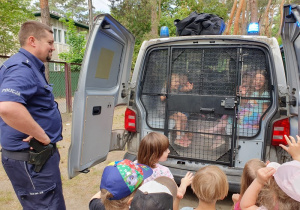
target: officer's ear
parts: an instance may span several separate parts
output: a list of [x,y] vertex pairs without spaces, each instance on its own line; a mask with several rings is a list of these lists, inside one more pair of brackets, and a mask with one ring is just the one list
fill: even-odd
[[36,45],[36,38],[33,36],[29,36],[27,40],[28,41],[28,45],[32,46],[33,47],[37,46]]

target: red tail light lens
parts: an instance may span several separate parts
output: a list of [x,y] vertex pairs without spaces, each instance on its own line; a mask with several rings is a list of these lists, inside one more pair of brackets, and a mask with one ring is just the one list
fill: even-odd
[[127,108],[125,112],[125,130],[132,132],[136,132],[136,113],[132,110],[128,108]]
[[274,146],[279,146],[279,144],[287,145],[287,143],[284,137],[284,135],[290,136],[290,123],[288,118],[285,119],[281,120],[280,120],[274,123],[273,127],[272,140],[271,144]]

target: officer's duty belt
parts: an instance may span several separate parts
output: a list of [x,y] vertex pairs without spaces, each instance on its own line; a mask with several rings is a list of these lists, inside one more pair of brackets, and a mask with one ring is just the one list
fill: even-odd
[[[29,150],[30,152],[29,148],[28,150],[10,151],[6,150],[2,148],[2,152],[3,156],[4,156],[11,159],[22,161],[28,161],[29,159]],[[53,155],[56,149],[56,144],[52,144],[53,146],[52,151],[52,153]]]

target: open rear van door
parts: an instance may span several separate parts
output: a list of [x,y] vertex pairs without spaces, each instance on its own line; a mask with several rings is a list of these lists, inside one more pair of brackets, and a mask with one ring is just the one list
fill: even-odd
[[[110,143],[114,109],[116,105],[127,103],[127,92],[129,84],[129,80],[134,43],[134,36],[123,26],[108,14],[103,14],[96,17],[87,45],[78,83],[78,88],[74,96],[73,111],[71,144],[69,148],[68,165],[68,170],[69,178],[73,178],[81,172],[88,172],[88,168],[105,160],[109,151],[113,149],[117,149],[115,144]],[[110,149],[110,144],[115,147]]]
[[291,136],[299,135],[298,129],[299,125],[299,112],[298,114],[299,108],[299,79],[300,71],[299,73],[300,57],[300,5],[285,5],[284,8],[282,24],[282,29],[281,34],[285,60],[286,71],[287,79],[287,83],[289,87],[289,98],[288,103],[290,111],[291,117],[290,121],[291,125]]

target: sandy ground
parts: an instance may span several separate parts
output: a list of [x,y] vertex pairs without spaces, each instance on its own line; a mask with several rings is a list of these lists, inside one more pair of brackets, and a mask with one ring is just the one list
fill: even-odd
[[[64,128],[63,129],[64,140],[58,143],[58,147],[61,155],[61,159],[60,166],[63,185],[63,190],[67,209],[72,209],[87,210],[90,198],[99,190],[100,179],[104,168],[109,162],[122,159],[126,151],[118,151],[110,152],[106,161],[91,168],[89,173],[85,174],[81,174],[72,179],[68,179],[67,165],[68,159],[68,149],[71,141],[71,137],[72,115],[63,113],[62,116]],[[6,210],[11,209],[17,210],[22,208],[14,192],[10,182],[1,164],[0,167],[0,181],[1,185],[0,192],[0,209]],[[125,107],[116,107],[114,117],[113,129],[123,128],[123,123]],[[180,205],[181,207],[186,206],[191,206],[196,207],[197,203],[197,199],[189,189],[187,193]],[[231,199],[231,194],[224,201],[218,202],[217,209],[220,210],[227,210],[231,209],[232,202]]]

